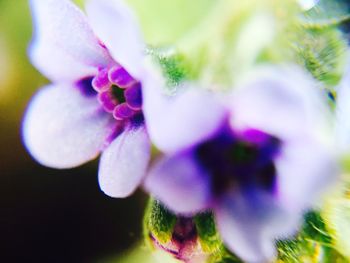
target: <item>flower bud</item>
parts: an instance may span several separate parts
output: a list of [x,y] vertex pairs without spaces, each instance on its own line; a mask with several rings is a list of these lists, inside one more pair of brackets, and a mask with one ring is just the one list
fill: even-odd
[[158,201],[153,201],[152,199],[146,212],[144,224],[145,230],[145,236],[151,248],[155,250],[155,251],[160,250],[170,255],[181,262],[194,263],[206,262],[211,257],[219,253],[222,246],[222,244],[218,237],[212,215],[209,213],[200,214],[193,217],[176,216],[169,211]]

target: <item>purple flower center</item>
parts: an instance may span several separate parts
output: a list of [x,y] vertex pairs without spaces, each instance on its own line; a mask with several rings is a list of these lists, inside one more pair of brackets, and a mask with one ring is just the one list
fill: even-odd
[[120,65],[117,65],[110,68],[106,68],[100,69],[99,73],[94,77],[86,78],[78,82],[78,84],[84,95],[97,95],[98,100],[106,112],[111,113],[116,120],[139,119],[142,114],[142,98],[141,83],[135,79]]
[[243,133],[235,134],[227,128],[210,140],[199,145],[195,151],[195,155],[200,164],[209,172],[212,191],[216,196],[224,193],[228,190],[238,188],[246,190],[250,190],[258,188],[267,191],[271,192],[275,190],[276,178],[276,172],[274,160],[280,151],[281,141],[274,137],[257,130],[248,130]]

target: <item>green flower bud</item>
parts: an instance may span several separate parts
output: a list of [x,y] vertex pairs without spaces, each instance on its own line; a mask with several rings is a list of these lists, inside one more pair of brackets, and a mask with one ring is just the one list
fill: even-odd
[[154,249],[162,250],[177,259],[184,262],[204,262],[208,256],[208,254],[204,252],[198,239],[197,229],[194,222],[193,218],[179,216],[178,218],[169,211],[157,201],[152,200],[149,205],[145,218],[145,236],[151,246]]
[[144,232],[146,240],[150,248],[156,251],[160,250],[170,255],[181,262],[192,263],[198,262],[199,263],[206,262],[210,263],[229,262],[239,262],[238,259],[228,252],[223,245],[216,230],[215,222],[212,213],[208,212],[199,214],[192,217],[176,216],[168,210],[158,201],[154,200],[150,200],[149,204],[146,211],[144,219]]
[[319,212],[314,211],[306,214],[304,218],[304,224],[301,230],[295,239],[290,240],[278,241],[278,250],[279,254],[277,262],[284,262],[288,263],[297,262],[337,262],[342,263],[348,262],[334,247],[332,238],[326,227],[325,223]]
[[334,193],[327,199],[325,207],[323,212],[323,216],[325,219],[327,227],[332,238],[332,245],[342,254],[350,261],[350,238],[349,240],[350,232],[350,187],[349,174],[345,174],[343,177],[343,185],[340,185],[336,192]]

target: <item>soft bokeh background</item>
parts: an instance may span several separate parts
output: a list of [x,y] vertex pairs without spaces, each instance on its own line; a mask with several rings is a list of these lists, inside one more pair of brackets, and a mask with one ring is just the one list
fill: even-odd
[[[27,59],[26,52],[31,36],[31,20],[27,0],[0,0],[0,146],[0,238],[1,242],[0,251],[0,262],[61,262],[118,262],[123,258],[123,262],[146,262],[145,250],[140,244],[141,236],[142,216],[146,198],[144,194],[140,191],[129,198],[122,200],[112,199],[106,196],[100,191],[97,181],[97,161],[91,163],[78,168],[69,170],[53,170],[41,166],[31,159],[21,142],[21,120],[27,104],[31,97],[38,88],[48,82],[32,67]],[[134,256],[125,258],[121,256],[134,246],[141,255],[142,259]]]

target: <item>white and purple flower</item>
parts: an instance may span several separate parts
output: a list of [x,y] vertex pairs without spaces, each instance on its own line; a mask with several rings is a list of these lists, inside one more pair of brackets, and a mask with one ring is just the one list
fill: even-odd
[[23,140],[31,155],[42,164],[54,168],[71,168],[82,164],[93,159],[102,152],[99,169],[99,182],[102,190],[109,195],[115,197],[123,197],[132,193],[142,180],[150,158],[150,141],[145,127],[142,109],[142,82],[148,76],[144,61],[145,45],[142,39],[136,20],[130,10],[120,0],[90,0],[87,4],[87,16],[69,0],[31,0],[30,4],[34,20],[34,36],[29,53],[32,62],[39,71],[54,83],[41,89],[33,98],[24,117],[23,130]]
[[165,154],[151,166],[145,181],[145,188],[172,210],[182,215],[189,216],[208,209],[214,212],[219,230],[226,245],[239,256],[249,262],[262,262],[275,256],[274,242],[278,238],[290,237],[299,226],[303,212],[315,205],[318,196],[333,179],[337,169],[333,151],[324,132],[328,125],[328,112],[312,78],[295,66],[264,67],[253,72],[225,99],[204,89],[186,85],[179,88],[175,96],[165,96],[160,92],[164,81],[145,66],[145,46],[135,18],[121,0],[89,0],[87,4],[87,16],[69,0],[30,0],[35,24],[35,35],[29,52],[33,65],[54,83],[39,90],[31,101],[23,121],[23,140],[31,155],[43,165],[61,169],[75,167],[95,158],[101,153],[99,172],[99,182],[102,190],[112,197],[124,197],[130,195],[143,180],[150,160],[151,141]]
[[[160,95],[146,83],[145,96],[152,96],[154,104],[146,106],[145,117],[150,126],[149,133],[152,140],[166,154],[151,167],[145,182],[145,188],[174,212],[186,215],[192,215],[198,212],[209,209],[214,212],[219,231],[226,245],[239,256],[248,262],[264,262],[272,259],[276,252],[274,244],[276,239],[289,237],[295,233],[299,226],[304,211],[312,207],[327,185],[333,181],[338,167],[327,135],[328,115],[327,108],[313,80],[302,70],[294,66],[266,66],[251,73],[225,101],[202,89],[188,88],[170,101]],[[207,105],[206,109],[197,105]]]

